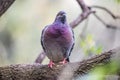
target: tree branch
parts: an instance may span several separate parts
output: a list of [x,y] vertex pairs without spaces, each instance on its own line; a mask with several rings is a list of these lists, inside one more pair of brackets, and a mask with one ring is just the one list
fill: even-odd
[[80,6],[82,10],[82,13],[74,20],[70,23],[70,26],[73,28],[75,28],[78,24],[79,26],[79,22],[80,23],[85,19],[92,13],[95,13],[95,11],[91,11],[90,7],[89,9],[88,7],[84,2],[84,0],[76,0]]
[[[94,5],[89,7],[91,9],[95,8],[103,10],[107,12],[114,20],[119,19],[120,19],[120,16],[117,16],[113,14],[110,10],[106,8],[101,6]],[[120,28],[115,26],[116,25],[109,24],[107,23],[103,20],[95,13],[94,14],[94,15],[102,24],[108,28],[115,29],[120,29]]]
[[117,16],[113,14],[110,10],[104,7],[95,5],[93,6],[88,7],[91,8],[95,8],[100,9],[105,11],[114,19],[120,19],[120,16]]
[[112,50],[111,50],[107,52],[105,52],[100,55],[98,55],[86,60],[84,60],[80,62],[69,63],[64,65],[57,65],[52,68],[50,68],[46,65],[42,65],[35,63],[37,64],[22,64],[12,65],[4,67],[0,67],[0,80],[72,80],[72,79],[77,77],[78,76],[83,75],[87,73],[97,66],[102,66],[110,62],[112,58],[115,54],[120,53],[120,47],[117,48]]
[[13,3],[15,0],[0,0],[0,16],[2,16]]
[[94,15],[102,24],[108,28],[115,29],[120,29],[120,28],[115,26],[116,25],[108,24],[95,13],[94,14]]
[[37,63],[41,64],[46,56],[44,51],[42,51],[38,56],[36,60],[35,59],[35,63]]

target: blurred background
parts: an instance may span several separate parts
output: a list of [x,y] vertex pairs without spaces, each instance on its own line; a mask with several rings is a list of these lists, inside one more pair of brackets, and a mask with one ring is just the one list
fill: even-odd
[[[81,12],[81,10],[79,6],[76,1],[77,0],[16,0],[13,4],[0,19],[0,66],[3,66],[11,64],[32,63],[33,63],[39,54],[42,50],[40,39],[42,29],[47,25],[52,23],[54,20],[56,15],[59,11],[64,10],[67,14],[67,18],[69,23],[75,19]],[[120,45],[120,29],[114,29],[108,28],[99,21],[94,15],[90,15],[87,19],[83,21],[80,25],[75,28],[74,27],[75,41],[75,46],[70,57],[70,61],[72,62],[79,61],[92,56],[111,49],[116,47]],[[90,6],[95,5],[97,5],[105,7],[110,10],[116,15],[120,15],[120,5],[119,0],[85,0],[85,3]],[[120,21],[119,19],[115,20],[107,13],[105,11],[98,9],[94,9],[96,10],[98,15],[108,24],[116,27],[120,27]],[[43,62],[43,64],[47,64],[49,60],[46,58]]]

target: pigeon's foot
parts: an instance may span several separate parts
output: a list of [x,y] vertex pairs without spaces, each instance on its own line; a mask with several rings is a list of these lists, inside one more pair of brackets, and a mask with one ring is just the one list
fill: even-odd
[[50,61],[48,65],[48,67],[52,68],[53,66],[54,64],[55,66],[55,63],[51,61]]
[[64,60],[58,63],[64,64],[68,62],[65,57]]

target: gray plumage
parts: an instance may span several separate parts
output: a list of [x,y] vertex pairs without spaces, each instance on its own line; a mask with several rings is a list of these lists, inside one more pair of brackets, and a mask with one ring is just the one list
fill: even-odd
[[47,26],[43,29],[41,37],[41,43],[44,50],[47,56],[50,60],[51,61],[55,63],[57,63],[64,60],[65,58],[69,63],[69,57],[72,50],[74,46],[74,35],[72,29],[67,23],[66,17],[66,13],[62,11],[60,11],[57,15],[54,22],[53,23],[53,24]]

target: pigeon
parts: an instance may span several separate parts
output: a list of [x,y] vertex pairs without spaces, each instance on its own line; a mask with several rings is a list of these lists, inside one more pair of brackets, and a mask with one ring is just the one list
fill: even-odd
[[43,30],[41,36],[41,43],[42,47],[46,54],[46,55],[50,60],[49,65],[48,63],[48,67],[52,67],[51,68],[57,63],[61,63],[64,64],[68,62],[69,62],[69,57],[74,46],[74,34],[72,29],[68,23],[67,24],[66,13],[63,11],[61,11],[57,13],[55,20],[52,24],[46,26]]

